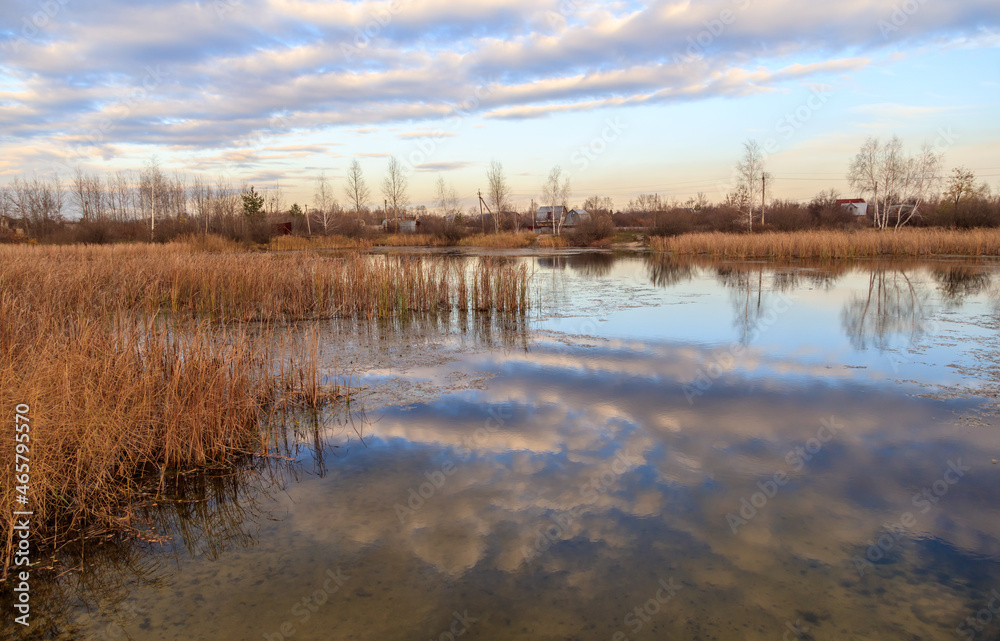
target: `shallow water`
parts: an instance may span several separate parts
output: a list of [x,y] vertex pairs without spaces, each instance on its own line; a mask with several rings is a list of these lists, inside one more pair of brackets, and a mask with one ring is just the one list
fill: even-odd
[[565,251],[544,253],[496,252],[532,265],[534,292],[530,317],[514,324],[478,319],[414,319],[404,327],[364,327],[333,322],[324,328],[324,359],[331,375],[348,370],[360,391],[350,409],[303,422],[289,438],[293,461],[258,461],[254,469],[177,481],[181,502],[148,508],[165,543],[110,546],[89,553],[85,570],[52,584],[47,613],[54,637],[93,639],[450,639],[459,632],[469,639],[1000,639],[1000,620],[987,609],[994,589],[1000,595],[1000,434],[996,414],[999,281],[995,263],[948,261],[842,265],[680,262],[639,255]]

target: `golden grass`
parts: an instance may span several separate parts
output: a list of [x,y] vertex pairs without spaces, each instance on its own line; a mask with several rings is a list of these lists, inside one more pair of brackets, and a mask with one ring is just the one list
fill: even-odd
[[[163,245],[74,246],[0,246],[0,433],[0,442],[14,444],[14,408],[23,403],[31,406],[31,490],[35,542],[55,543],[82,528],[116,531],[132,525],[131,503],[141,493],[140,478],[157,471],[221,462],[267,448],[267,416],[290,399],[319,408],[339,393],[319,384],[318,339],[308,332],[299,350],[283,350],[278,327],[290,322],[329,318],[392,319],[425,312],[496,312],[524,314],[528,304],[526,265],[492,258],[481,258],[469,265],[444,258],[351,255],[326,257],[303,253],[231,252],[223,245],[214,253],[194,250],[189,242]],[[15,501],[14,446],[0,449],[0,547],[6,543],[4,563],[8,563]]]
[[480,233],[464,238],[459,241],[459,246],[478,247],[505,248],[525,248],[534,245],[537,235],[532,232],[522,232],[518,233],[508,232],[497,234],[484,234]]
[[548,248],[562,248],[570,246],[565,237],[546,234],[542,234],[538,236],[537,247]]
[[279,251],[333,249],[370,247],[373,243],[363,239],[349,238],[343,235],[317,236],[308,238],[299,236],[286,235],[273,238],[269,245],[269,249]]
[[378,236],[372,239],[373,246],[392,246],[396,247],[415,246],[425,246],[429,247],[444,246],[448,243],[445,239],[428,234],[408,233],[398,233]]
[[653,251],[674,253],[680,255],[710,255],[715,257],[735,259],[764,258],[774,259],[793,258],[849,259],[883,256],[906,257],[952,255],[979,256],[1000,256],[1000,229],[953,230],[933,229],[903,229],[896,231],[865,230],[852,232],[836,231],[770,232],[759,234],[698,233],[671,237],[653,237],[649,245]]

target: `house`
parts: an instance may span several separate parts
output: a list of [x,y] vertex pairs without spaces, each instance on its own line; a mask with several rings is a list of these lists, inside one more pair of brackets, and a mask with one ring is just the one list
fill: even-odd
[[852,199],[840,199],[836,200],[836,204],[850,213],[857,216],[865,216],[867,213],[867,204],[865,200],[860,198],[854,198]]
[[18,236],[23,236],[25,232],[23,221],[6,215],[0,215],[0,235],[8,235],[12,234]]
[[544,230],[551,230],[556,226],[560,225],[564,228],[571,228],[585,221],[590,220],[590,213],[583,209],[575,209],[567,211],[563,206],[540,206],[535,216],[534,229],[537,233]]
[[590,213],[583,209],[577,208],[568,212],[564,221],[563,222],[563,227],[574,227],[591,219]]
[[536,232],[547,230],[551,231],[555,226],[556,222],[564,216],[564,207],[560,205],[558,206],[543,206],[539,207],[535,215],[534,228]]

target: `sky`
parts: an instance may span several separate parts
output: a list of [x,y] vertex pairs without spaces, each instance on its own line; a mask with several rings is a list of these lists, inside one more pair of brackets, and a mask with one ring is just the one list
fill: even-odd
[[996,191],[1000,186],[1000,5],[996,0],[845,0],[837,3],[782,0],[708,0],[703,2],[551,0],[483,0],[467,4],[437,0],[346,1],[280,0],[5,0],[0,6],[0,184],[19,176],[58,174],[65,181],[79,167],[91,173],[140,168],[155,160],[166,173],[251,183],[263,190],[279,183],[287,201],[311,202],[319,175],[329,177],[340,200],[348,164],[357,157],[376,201],[389,157],[396,156],[407,170],[411,203],[433,205],[439,176],[455,188],[466,208],[475,203],[491,161],[501,161],[517,204],[539,197],[546,175],[557,165],[570,177],[574,205],[593,195],[611,196],[619,209],[640,192],[683,201],[699,192],[718,202],[731,187],[744,142],[753,138],[765,149],[771,196],[804,201],[827,188],[852,196],[844,174],[865,137],[898,135],[912,152],[926,142],[944,154],[944,168],[969,167]]

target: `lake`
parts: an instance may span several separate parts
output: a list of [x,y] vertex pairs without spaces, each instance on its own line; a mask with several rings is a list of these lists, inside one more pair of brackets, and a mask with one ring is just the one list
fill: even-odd
[[317,416],[290,416],[280,456],[256,460],[238,468],[177,476],[170,484],[171,500],[143,507],[151,527],[136,540],[65,553],[85,569],[38,587],[36,618],[50,637],[92,639],[607,639],[1000,639],[1000,435],[996,410],[1000,325],[997,262],[963,260],[783,264],[718,262],[582,251],[490,251],[532,269],[532,307],[527,317],[415,317],[389,325],[330,322],[320,328],[324,369],[357,389],[349,406]]

